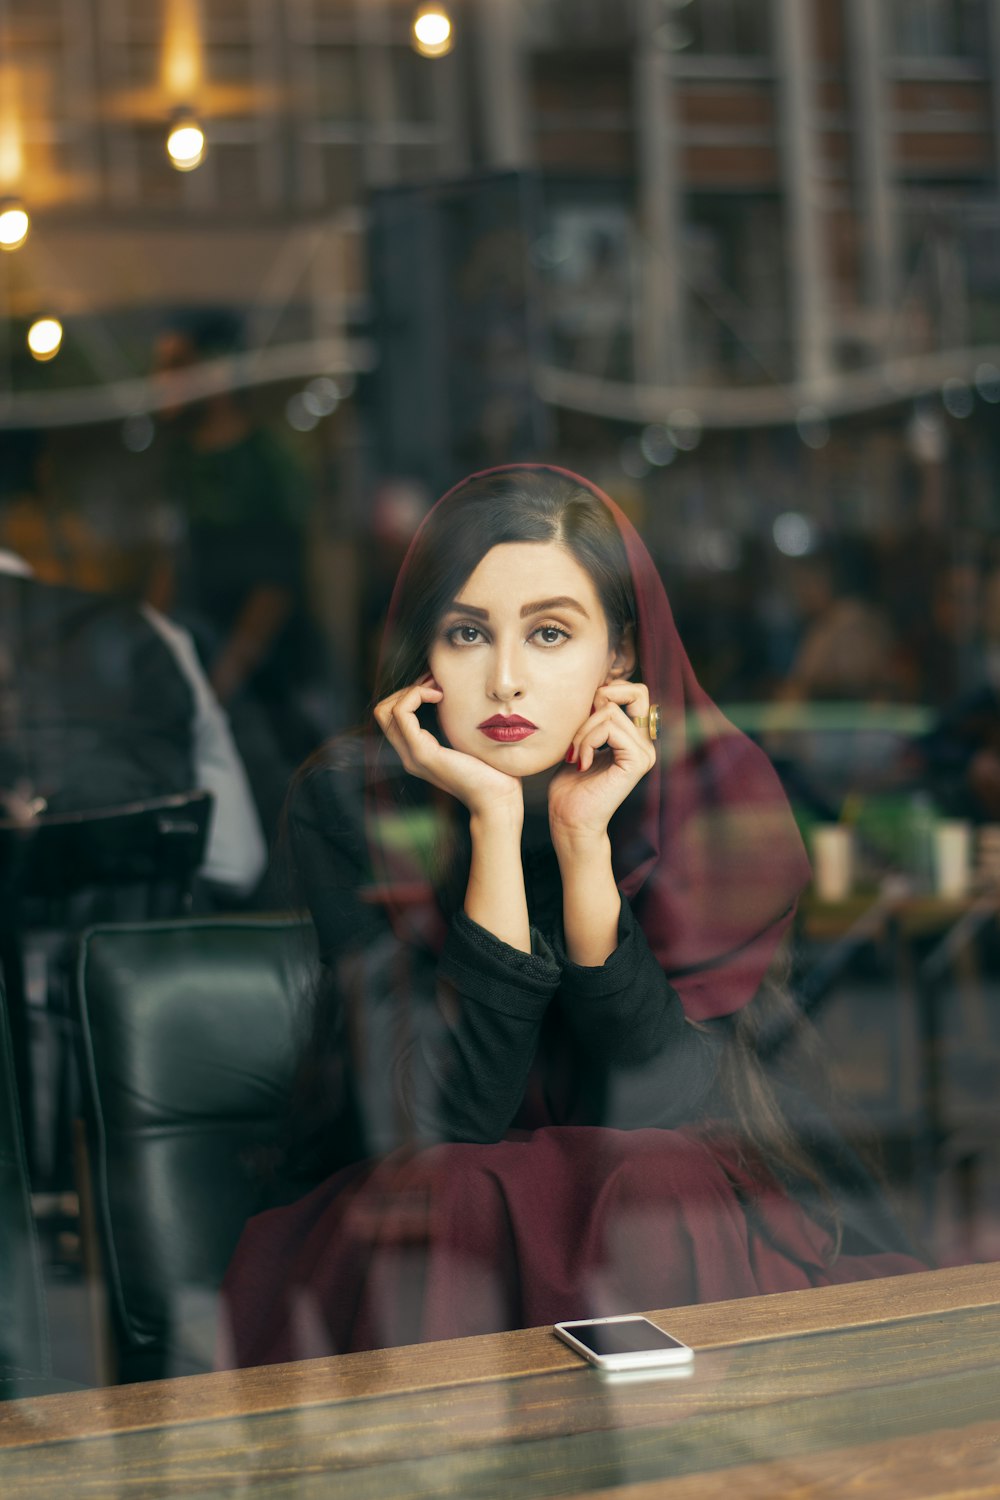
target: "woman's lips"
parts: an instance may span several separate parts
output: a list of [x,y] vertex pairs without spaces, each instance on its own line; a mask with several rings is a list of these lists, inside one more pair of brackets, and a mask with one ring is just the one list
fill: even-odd
[[529,721],[517,717],[505,718],[498,716],[479,724],[478,729],[490,739],[500,743],[513,743],[524,739],[536,732],[537,727]]

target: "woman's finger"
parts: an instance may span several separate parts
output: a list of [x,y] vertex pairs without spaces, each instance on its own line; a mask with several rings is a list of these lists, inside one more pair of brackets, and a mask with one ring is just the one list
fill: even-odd
[[[601,747],[608,739],[608,720],[617,710],[612,704],[605,703],[597,706],[575,735],[571,747],[573,753],[570,758],[581,769],[586,769],[581,761],[585,747],[593,750]],[[591,755],[588,764],[593,760]]]
[[649,716],[650,699],[648,687],[642,682],[614,681],[599,688],[595,698],[595,706],[599,707],[606,703],[613,703],[622,708],[628,717],[632,718]]
[[632,724],[630,717],[617,705],[609,704],[590,718],[576,739],[578,763],[581,771],[589,769],[598,750],[607,745],[612,751],[622,751],[644,763],[649,762],[651,755],[655,758],[651,741],[645,733]]
[[416,716],[419,709],[424,703],[441,701],[443,692],[427,678],[387,697],[376,706],[375,718],[386,737],[399,755],[408,771],[422,766],[424,757],[419,753],[424,739],[436,744],[432,735],[423,729]]
[[389,695],[376,706],[374,714],[380,725],[384,725],[398,712],[416,712],[423,702],[440,700],[443,695],[442,691],[428,677],[395,692]]
[[392,722],[415,763],[421,767],[426,764],[428,752],[433,753],[442,749],[439,741],[421,725],[416,715],[416,709],[424,702],[434,701],[442,696],[439,690],[426,689],[428,696],[423,697],[420,702],[412,707],[408,704],[398,706],[394,712]]

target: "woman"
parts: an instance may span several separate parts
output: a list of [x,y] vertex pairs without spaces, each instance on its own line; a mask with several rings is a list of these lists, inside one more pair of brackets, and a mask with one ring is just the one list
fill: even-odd
[[782,1075],[792,1027],[774,974],[808,866],[790,810],[767,758],[728,723],[695,681],[649,553],[615,504],[585,480],[550,466],[511,466],[466,479],[439,502],[418,532],[393,593],[372,732],[362,757],[335,745],[305,768],[291,801],[291,842],[319,938],[323,975],[294,1096],[289,1167],[322,1182],[301,1199],[250,1220],[226,1279],[229,1316],[220,1362],[250,1364],[920,1270],[866,1175],[814,1105]]

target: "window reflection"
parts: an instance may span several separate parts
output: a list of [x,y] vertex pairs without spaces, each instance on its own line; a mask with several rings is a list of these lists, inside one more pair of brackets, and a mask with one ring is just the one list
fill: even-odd
[[[695,1302],[998,1254],[995,1069],[1000,776],[1000,551],[997,540],[1000,267],[991,17],[981,0],[815,6],[735,0],[481,0],[453,9],[454,48],[437,59],[417,53],[404,0],[221,0],[70,7],[10,0],[0,17],[0,204],[24,204],[32,232],[3,251],[0,273],[0,954],[11,1033],[8,1139],[26,1138],[16,1264],[48,1302],[67,1373],[110,1382],[498,1329],[656,1301]],[[522,842],[482,861],[525,897],[518,910],[466,908],[479,815],[504,804],[502,780],[475,818],[454,788],[423,779],[378,728],[373,705],[431,671],[432,648],[497,652],[496,713],[539,718],[569,701],[580,725],[603,678],[576,704],[579,676],[549,686],[533,711],[503,673],[574,634],[548,612],[506,655],[482,614],[445,619],[489,547],[439,601],[423,574],[393,636],[416,533],[461,476],[521,462],[578,472],[619,506],[635,610],[612,644],[637,650],[619,686],[659,672],[660,758],[608,819],[613,880],[576,932],[608,938],[594,962],[574,961],[546,787],[526,803]],[[123,1277],[96,1353],[79,1334],[89,1225]],[[205,159],[187,175],[170,169],[164,139],[181,110],[205,127]],[[37,1297],[0,1354],[45,1363]],[[428,698],[414,723],[459,754],[464,724]],[[58,318],[64,337],[44,364],[29,355],[28,331],[39,316]],[[715,777],[720,745],[755,777],[728,798]],[[717,1002],[742,954],[752,983],[738,1006]],[[220,1315],[218,1290],[247,1223],[231,1307]],[[647,749],[651,702],[622,710]],[[506,606],[529,572],[527,560],[496,594]],[[645,977],[613,988],[639,949]]]

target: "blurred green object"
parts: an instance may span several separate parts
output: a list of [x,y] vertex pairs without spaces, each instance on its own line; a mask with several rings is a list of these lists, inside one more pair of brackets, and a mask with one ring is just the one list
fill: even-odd
[[[933,868],[933,834],[938,814],[927,791],[909,789],[904,791],[856,796],[847,799],[840,822],[854,830],[855,887],[859,889],[874,888],[883,876],[891,873],[906,874],[917,892],[931,889]],[[813,830],[828,821],[800,802],[793,801],[793,813],[811,858]]]
[[409,861],[414,873],[432,880],[440,873],[442,842],[448,836],[440,814],[434,807],[411,808],[402,812],[382,811],[377,814],[375,821],[378,837],[384,850],[404,857]]
[[908,793],[872,794],[858,800],[852,821],[860,850],[868,850],[872,862],[894,871],[913,873],[913,815],[912,796]]
[[861,730],[897,734],[905,738],[929,732],[935,717],[930,709],[916,704],[871,703],[864,701],[819,702],[742,702],[719,705],[725,717],[739,729],[754,735],[783,732],[817,731],[846,732]]

